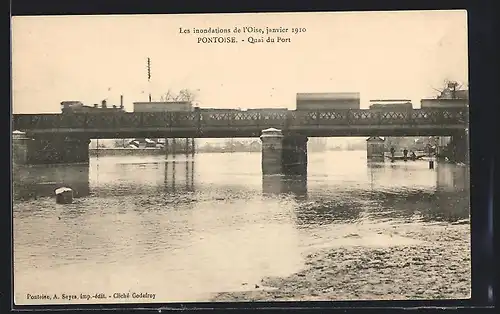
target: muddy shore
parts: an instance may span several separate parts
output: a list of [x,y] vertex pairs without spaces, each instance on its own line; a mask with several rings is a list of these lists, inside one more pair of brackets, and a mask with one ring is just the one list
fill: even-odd
[[217,293],[211,301],[290,301],[323,300],[329,301],[352,300],[452,299],[469,298],[471,289],[470,242],[470,225],[466,222],[452,224],[447,223],[431,224],[415,223],[394,225],[389,228],[383,228],[372,230],[380,234],[416,239],[419,243],[407,245],[380,246],[376,247],[359,245],[346,247],[322,249],[304,256],[304,269],[285,278],[265,277],[258,283],[248,283],[249,291]]

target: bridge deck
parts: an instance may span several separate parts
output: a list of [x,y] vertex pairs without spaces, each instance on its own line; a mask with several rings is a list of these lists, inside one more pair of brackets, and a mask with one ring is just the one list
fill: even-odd
[[85,136],[90,138],[145,137],[250,137],[260,136],[261,130],[272,127],[281,129],[285,132],[297,132],[307,136],[398,136],[450,135],[467,127],[468,111],[464,109],[415,109],[406,111],[349,110],[309,111],[220,111],[169,112],[147,113],[79,114],[17,114],[13,116],[13,130],[21,130],[33,135],[73,134]]

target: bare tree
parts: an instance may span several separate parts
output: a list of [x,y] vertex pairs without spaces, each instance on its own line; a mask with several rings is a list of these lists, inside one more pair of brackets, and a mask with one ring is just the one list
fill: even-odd
[[197,92],[189,89],[183,89],[176,93],[172,92],[170,89],[162,96],[162,100],[167,101],[181,101],[194,102],[197,98]]
[[[436,98],[440,99],[441,98],[449,98],[453,99],[457,98],[457,91],[461,89],[463,85],[457,81],[451,80],[445,79],[441,88],[433,88],[437,93]],[[467,88],[468,90],[468,86],[467,84]]]

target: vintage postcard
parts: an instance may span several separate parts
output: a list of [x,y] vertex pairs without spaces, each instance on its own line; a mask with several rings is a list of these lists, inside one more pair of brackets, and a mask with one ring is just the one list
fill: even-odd
[[393,12],[290,13],[171,15],[21,16],[12,18],[13,98],[12,109],[13,181],[14,291],[16,305],[257,301],[469,299],[471,290],[469,199],[468,79],[467,16],[465,11],[397,11]]

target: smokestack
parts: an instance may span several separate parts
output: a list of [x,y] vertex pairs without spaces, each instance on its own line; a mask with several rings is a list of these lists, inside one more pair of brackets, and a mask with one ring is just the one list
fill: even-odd
[[123,102],[123,95],[120,95],[120,107],[123,108],[124,107]]

